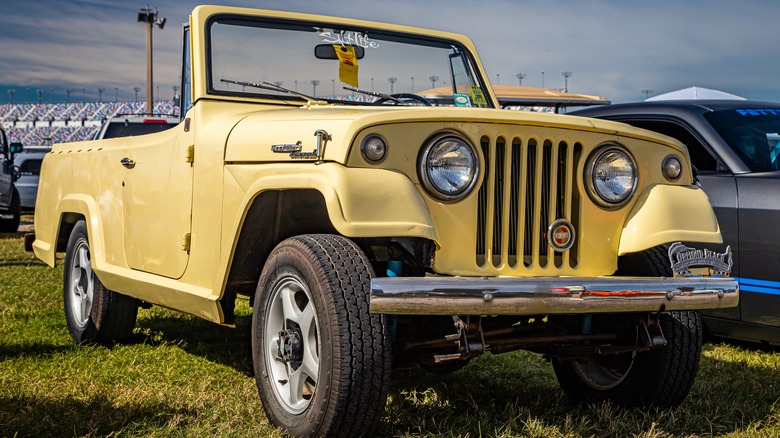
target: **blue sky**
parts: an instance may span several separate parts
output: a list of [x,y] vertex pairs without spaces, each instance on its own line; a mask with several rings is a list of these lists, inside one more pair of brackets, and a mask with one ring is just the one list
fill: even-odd
[[[644,99],[643,90],[652,90],[651,95],[693,86],[718,89],[749,98],[780,101],[780,48],[780,2],[773,0],[665,0],[643,1],[600,0],[482,0],[399,0],[378,2],[373,0],[303,1],[236,0],[212,3],[343,16],[465,33],[474,40],[493,83],[518,84],[516,73],[524,73],[523,85],[540,86],[563,88],[562,71],[570,71],[569,92],[604,96],[616,102]],[[144,100],[146,36],[145,25],[137,22],[137,12],[148,3],[122,0],[1,0],[0,5],[0,102],[10,101],[6,89],[15,88],[14,102],[37,101],[36,89],[44,90],[43,99],[65,98],[65,88],[72,88],[71,100],[98,100],[98,88],[104,88],[103,100],[134,99],[133,86],[142,87],[138,100]],[[162,98],[170,98],[179,77],[180,27],[197,1],[162,0],[150,3],[168,21],[164,29],[154,29],[155,82]]]

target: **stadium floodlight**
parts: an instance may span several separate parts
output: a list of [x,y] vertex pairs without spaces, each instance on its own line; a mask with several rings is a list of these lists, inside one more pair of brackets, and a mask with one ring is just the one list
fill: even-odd
[[166,18],[158,18],[158,12],[156,6],[153,11],[148,5],[146,8],[142,8],[138,14],[138,22],[142,22],[147,24],[147,113],[151,115],[153,112],[153,70],[152,47],[152,33],[153,25],[157,25],[161,29],[163,29],[166,22]]

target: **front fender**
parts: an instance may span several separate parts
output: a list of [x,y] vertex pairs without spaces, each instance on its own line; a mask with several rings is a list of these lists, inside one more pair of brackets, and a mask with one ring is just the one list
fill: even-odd
[[427,207],[417,189],[409,178],[398,172],[380,169],[348,168],[331,162],[319,165],[309,164],[275,165],[272,175],[267,174],[256,165],[228,165],[229,172],[245,190],[244,211],[256,196],[265,191],[274,190],[316,189],[324,196],[329,218],[336,230],[342,235],[355,238],[364,237],[391,236],[419,237],[436,240],[436,232]]
[[618,250],[618,255],[645,250],[658,245],[679,241],[710,243],[722,243],[719,225],[708,198],[702,189],[692,186],[653,185],[642,192],[627,218],[622,233]]

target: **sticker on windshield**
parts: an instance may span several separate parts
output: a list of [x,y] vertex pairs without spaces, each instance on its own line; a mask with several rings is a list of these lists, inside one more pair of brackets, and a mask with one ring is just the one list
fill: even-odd
[[469,107],[471,106],[469,98],[467,94],[456,93],[455,95],[454,93],[454,102],[456,106],[461,107]]
[[356,31],[335,31],[327,30],[319,32],[319,35],[323,38],[323,42],[336,45],[351,46],[357,46],[365,48],[379,48],[379,43],[371,40],[368,36]]
[[471,98],[474,104],[479,105],[488,105],[486,100],[483,92],[481,88],[477,86],[470,86]]
[[357,88],[358,86],[358,61],[354,46],[342,46],[335,44],[334,45],[335,52],[339,60],[339,81]]
[[737,109],[736,112],[743,116],[757,116],[776,115],[780,115],[780,109]]

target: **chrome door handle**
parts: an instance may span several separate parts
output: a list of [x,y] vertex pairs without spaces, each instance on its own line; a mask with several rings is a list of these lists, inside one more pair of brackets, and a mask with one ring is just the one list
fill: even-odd
[[121,160],[121,164],[125,167],[129,169],[131,169],[135,167],[135,161],[127,157],[126,157]]

